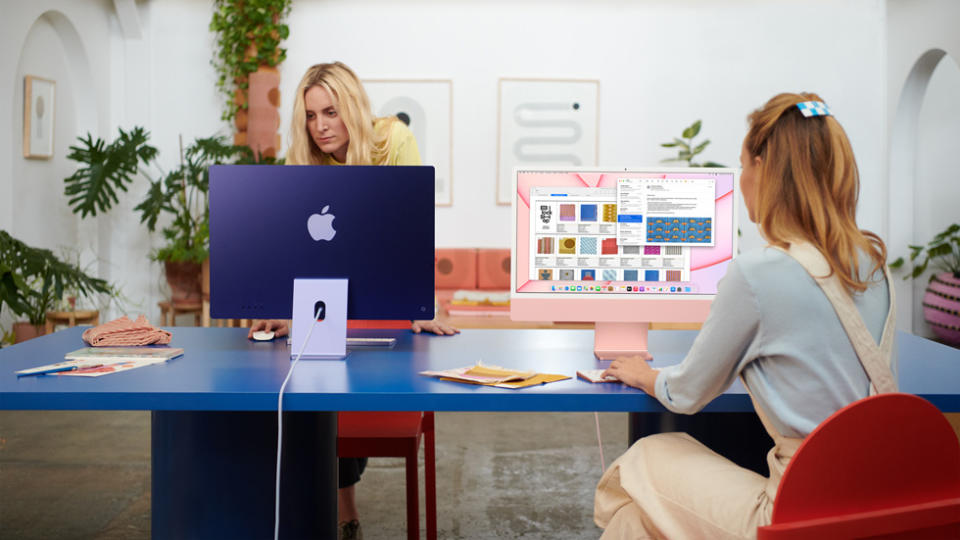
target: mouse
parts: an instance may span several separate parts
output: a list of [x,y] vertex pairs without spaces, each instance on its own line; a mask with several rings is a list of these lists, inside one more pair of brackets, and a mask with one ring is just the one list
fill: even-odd
[[258,331],[254,332],[252,336],[255,341],[268,341],[272,340],[275,336],[275,332],[271,331]]

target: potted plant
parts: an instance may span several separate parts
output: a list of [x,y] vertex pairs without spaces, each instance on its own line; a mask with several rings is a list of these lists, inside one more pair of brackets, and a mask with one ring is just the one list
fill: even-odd
[[695,144],[694,140],[700,132],[702,125],[702,120],[697,120],[682,131],[681,137],[674,137],[673,141],[661,143],[661,146],[667,148],[678,148],[678,154],[676,157],[666,158],[660,162],[686,162],[686,166],[691,167],[724,167],[726,166],[712,161],[700,163],[694,161],[694,157],[703,152],[710,143],[709,139]]
[[[952,345],[960,345],[960,224],[954,223],[938,234],[927,245],[909,245],[911,251],[909,259],[912,266],[911,272],[903,279],[914,279],[923,275],[930,266],[940,271],[931,275],[922,303],[925,319],[936,336]],[[889,266],[897,270],[906,263],[901,256]]]
[[73,290],[85,295],[96,293],[113,294],[113,289],[106,281],[89,276],[75,265],[60,260],[49,250],[31,247],[9,235],[6,231],[0,230],[0,311],[5,304],[17,316],[25,316],[28,321],[14,323],[13,331],[18,342],[43,334],[46,314],[62,299],[65,290]]
[[83,217],[107,211],[118,201],[117,191],[125,191],[138,171],[148,178],[150,185],[145,197],[135,209],[140,213],[140,221],[153,233],[163,215],[169,218],[168,224],[161,227],[166,244],[152,253],[150,258],[164,263],[168,282],[171,287],[173,304],[200,303],[200,269],[209,252],[209,225],[208,214],[209,166],[229,162],[239,155],[243,159],[245,149],[228,144],[225,138],[216,136],[197,139],[181,154],[181,163],[177,168],[153,180],[143,168],[156,160],[157,150],[148,144],[149,135],[141,126],[129,131],[120,130],[119,138],[109,144],[88,134],[72,147],[68,157],[82,166],[65,181],[65,192],[72,210]]

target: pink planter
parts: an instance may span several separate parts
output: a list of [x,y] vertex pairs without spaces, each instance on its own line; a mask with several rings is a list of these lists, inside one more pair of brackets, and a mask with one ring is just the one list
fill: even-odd
[[934,334],[946,342],[953,345],[960,345],[960,277],[947,271],[936,275],[930,282],[923,300],[923,304],[925,320],[929,323]]

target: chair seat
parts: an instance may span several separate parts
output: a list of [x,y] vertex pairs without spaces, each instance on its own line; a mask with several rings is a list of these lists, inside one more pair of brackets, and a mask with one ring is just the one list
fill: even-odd
[[422,427],[422,413],[418,411],[384,412],[351,411],[338,413],[338,438],[406,438],[420,436]]

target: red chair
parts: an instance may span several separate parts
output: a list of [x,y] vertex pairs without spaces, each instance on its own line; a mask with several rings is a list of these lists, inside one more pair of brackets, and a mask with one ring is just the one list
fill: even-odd
[[436,517],[436,500],[434,412],[340,412],[338,416],[338,427],[337,452],[339,457],[404,457],[406,461],[406,485],[408,538],[415,540],[419,538],[418,454],[421,436],[425,439],[425,485],[426,527],[428,540],[435,540],[437,536]]
[[[434,412],[339,412],[338,417],[338,427],[337,452],[339,457],[406,457],[406,486],[408,539],[419,540],[418,454],[421,438],[424,437],[425,463],[425,492],[426,528],[428,540],[436,540],[437,535],[436,518],[436,495],[434,417]],[[409,329],[411,321],[371,320],[349,320],[348,329]]]
[[960,441],[944,416],[932,404],[916,396],[898,393],[872,396],[853,403],[833,414],[810,434],[791,460],[781,481],[775,501],[771,525],[758,528],[758,540],[827,539],[845,538],[924,539],[960,538]]

